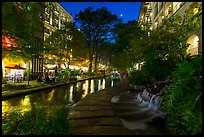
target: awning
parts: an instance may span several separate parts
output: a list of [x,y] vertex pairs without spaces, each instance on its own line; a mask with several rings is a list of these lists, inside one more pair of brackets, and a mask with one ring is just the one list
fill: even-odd
[[13,67],[9,66],[5,66],[5,68],[14,69],[25,70],[27,68],[24,68],[18,65],[16,65]]

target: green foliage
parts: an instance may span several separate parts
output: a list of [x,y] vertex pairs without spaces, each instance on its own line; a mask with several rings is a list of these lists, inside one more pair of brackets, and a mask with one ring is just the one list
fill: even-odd
[[70,75],[70,71],[67,69],[63,69],[65,70],[58,71],[58,76],[59,78],[63,78],[65,76],[69,76]]
[[[41,54],[42,49],[43,35],[43,19],[45,3],[41,2],[4,2],[2,5],[2,34],[13,39],[17,45],[17,48],[12,48],[8,51],[11,51],[11,55],[16,55],[12,58],[20,57],[26,60],[26,59],[31,58],[32,53],[33,54],[37,55]],[[5,52],[4,55],[9,53]]]
[[36,109],[29,112],[24,112],[26,113],[22,114],[19,112],[15,112],[11,113],[11,115],[10,120],[6,123],[2,125],[2,134],[5,135],[70,135],[69,123],[68,122],[67,118],[68,110],[65,108],[61,108],[63,109],[56,110],[52,115],[48,116],[47,116],[45,112],[39,109]]
[[170,85],[165,87],[164,90],[164,95],[162,99],[163,99],[162,106],[168,113],[167,118],[167,127],[172,134],[189,135],[193,135],[201,133],[202,123],[202,110],[201,106],[202,88],[202,77],[201,79],[202,71],[202,55],[199,55],[191,59],[190,61],[185,60],[181,63],[176,66],[178,66],[176,70],[172,74],[173,81]]
[[[152,83],[159,80],[163,80],[175,70],[176,66],[176,64],[181,62],[186,58],[188,57],[186,50],[189,45],[187,42],[189,36],[189,32],[191,32],[192,28],[190,24],[186,23],[184,23],[180,24],[175,21],[176,17],[175,18],[171,18],[171,20],[165,20],[162,26],[156,31],[151,31],[149,30],[143,31],[137,35],[135,35],[130,43],[130,48],[133,49],[128,51],[131,58],[130,59],[133,63],[137,63],[144,62],[144,64],[141,71],[140,71],[144,77],[140,83],[136,82],[134,82],[139,84],[147,82]],[[139,79],[137,81],[137,77],[134,78],[137,82]]]
[[[89,72],[92,72],[92,64],[94,60],[94,70],[98,69],[96,68],[98,62],[97,62],[96,58],[93,58],[93,54],[96,57],[100,54],[102,48],[99,48],[105,43],[109,43],[113,40],[112,35],[112,31],[114,27],[120,20],[117,16],[116,14],[113,14],[104,7],[96,9],[95,11],[93,7],[89,7],[84,10],[85,11],[80,11],[79,13],[75,15],[75,18],[74,18],[76,22],[80,23],[80,27],[81,29],[84,33],[86,37],[86,46],[88,47],[89,65]],[[106,58],[107,60],[108,62],[108,58]]]
[[20,85],[10,84],[6,84],[4,87],[4,89],[17,90],[26,89],[30,87],[27,85]]
[[139,36],[139,35],[141,31],[138,26],[137,23],[137,21],[133,20],[131,21],[126,22],[128,23],[121,23],[116,26],[114,30],[115,40],[115,45],[110,50],[112,51],[112,55],[114,55],[112,58],[112,65],[123,71],[124,71],[131,66],[132,66],[131,56],[129,53],[130,48],[130,44],[135,35]]
[[130,75],[129,79],[131,84],[134,85],[141,85],[149,83],[152,83],[152,80],[141,72],[143,71],[140,70],[135,70],[131,72]]

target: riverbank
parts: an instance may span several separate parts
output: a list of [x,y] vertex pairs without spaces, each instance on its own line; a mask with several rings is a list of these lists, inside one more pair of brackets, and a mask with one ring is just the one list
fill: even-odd
[[[68,84],[72,84],[78,82],[88,80],[90,79],[101,78],[109,76],[110,75],[105,75],[107,76],[97,76],[89,78],[83,78],[73,81],[64,82],[60,82],[52,84],[38,84],[39,85],[38,87],[34,87],[30,86],[29,88],[20,90],[12,91],[13,90],[8,90],[6,91],[2,90],[2,101],[7,99],[23,95],[28,94],[35,92],[41,91],[42,90],[51,88],[60,86]],[[36,80],[32,80],[34,81],[30,81],[30,84],[37,84],[37,82]],[[24,81],[24,82],[20,84],[25,85],[27,84],[27,81]],[[21,83],[17,83],[15,84],[19,84]]]

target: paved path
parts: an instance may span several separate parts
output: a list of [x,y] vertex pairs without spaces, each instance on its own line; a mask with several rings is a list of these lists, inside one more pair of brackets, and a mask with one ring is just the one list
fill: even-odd
[[[138,104],[134,102],[136,96],[139,91],[136,91],[130,88],[127,80],[122,80],[113,88],[112,88],[90,94],[76,104],[71,108],[68,116],[69,120],[70,127],[73,135],[155,135],[153,134],[160,135],[164,135],[167,133],[162,128],[154,125],[146,125],[146,121],[150,119],[153,115],[150,111],[146,110],[138,105]],[[119,100],[115,103],[111,103],[111,98],[116,95],[119,96]]]

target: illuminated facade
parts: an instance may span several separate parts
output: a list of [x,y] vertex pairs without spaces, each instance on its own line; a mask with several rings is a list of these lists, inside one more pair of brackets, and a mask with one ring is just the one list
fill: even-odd
[[[38,37],[40,37],[41,41],[42,42],[34,42],[40,46],[41,46],[45,45],[43,43],[45,39],[49,37],[52,33],[58,29],[62,29],[64,27],[64,23],[67,22],[72,22],[72,16],[57,2],[46,2],[45,4],[51,4],[53,5],[52,12],[48,12],[47,8],[42,7],[43,14],[44,12],[45,14],[44,21],[42,22],[42,26],[40,31],[40,35],[38,32]],[[31,60],[29,60],[30,64],[30,68],[33,75],[35,72],[37,77],[38,73],[43,72],[44,68],[44,64],[46,63],[47,59],[44,55],[43,57],[43,52],[39,54],[33,56]],[[6,57],[2,57],[2,76],[5,77],[10,73],[10,71],[8,72],[6,68],[7,66],[12,67],[16,66],[14,65],[19,65],[22,67],[26,68],[26,62],[20,59],[14,60],[9,59]],[[5,37],[2,34],[2,50],[5,49],[7,49],[11,47],[15,47],[17,45],[13,44],[12,43],[12,39]],[[15,4],[18,9],[24,10],[22,7],[22,3],[20,2],[13,2],[13,4]],[[43,5],[43,3],[39,3],[39,6]],[[40,9],[41,7],[39,7],[39,8]]]
[[[64,23],[67,22],[73,22],[73,19],[71,15],[57,2],[47,2],[47,4],[49,4],[53,5],[52,12],[50,12],[46,7],[45,12],[44,29],[44,40],[45,40],[55,31],[59,29],[63,29],[65,27]],[[58,61],[53,60],[51,56],[44,56],[44,70],[47,69],[54,68],[56,66],[57,62]],[[52,63],[55,62],[54,64]]]
[[45,9],[45,13],[44,30],[44,40],[46,40],[52,33],[58,29],[60,29],[64,28],[64,23],[67,22],[73,22],[72,16],[57,2],[52,2],[52,3],[54,6],[52,10],[55,12],[48,12],[47,8]]
[[[154,30],[156,31],[162,25],[163,21],[165,18],[169,18],[177,16],[176,20],[180,22],[183,21],[185,15],[189,19],[198,13],[199,15],[200,20],[202,20],[202,2],[142,2],[140,13],[138,19],[138,21],[143,30],[145,30],[149,28],[150,30]],[[202,51],[202,24],[201,22],[200,31],[194,31],[189,34],[189,38],[187,42],[191,44],[187,50],[187,52],[191,54],[191,55],[195,55]]]

